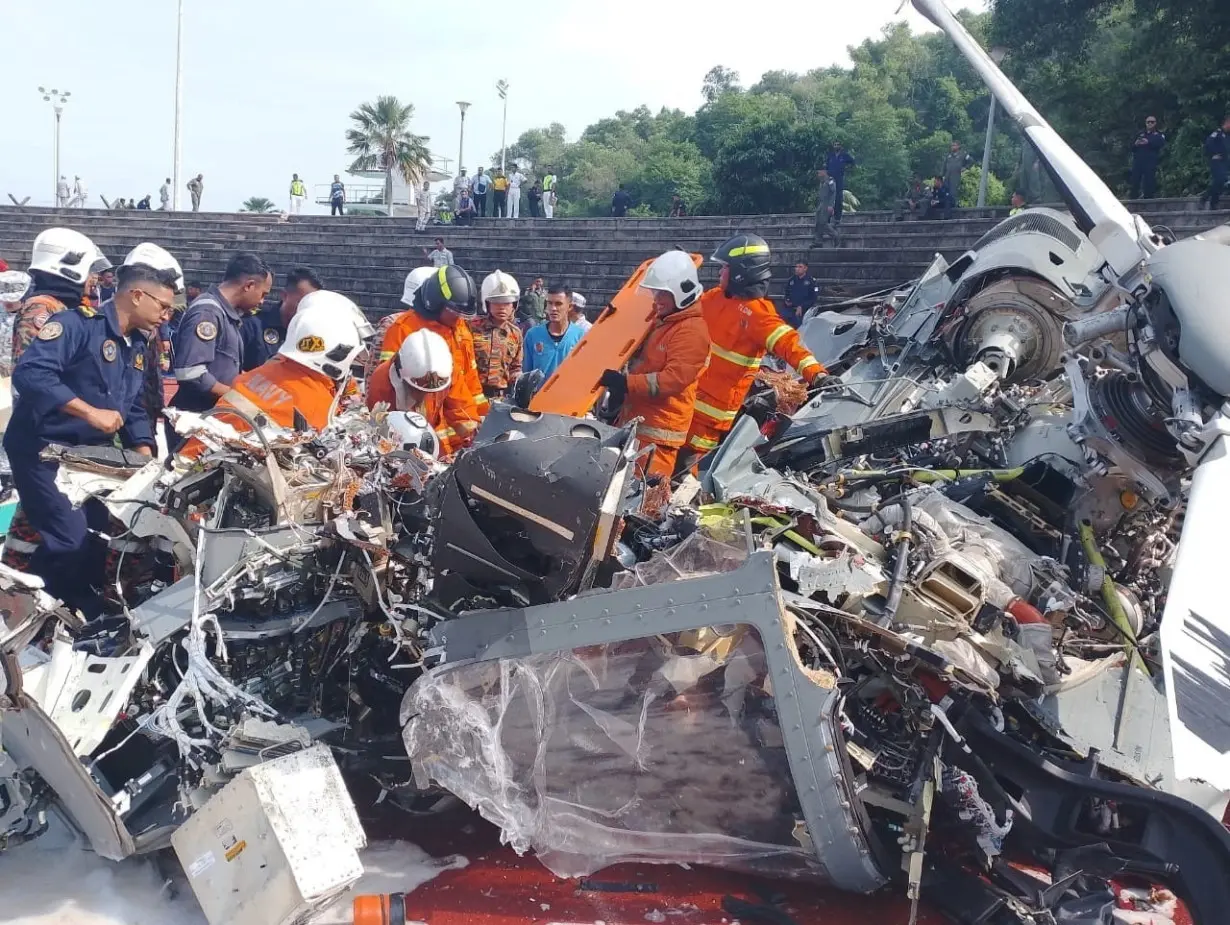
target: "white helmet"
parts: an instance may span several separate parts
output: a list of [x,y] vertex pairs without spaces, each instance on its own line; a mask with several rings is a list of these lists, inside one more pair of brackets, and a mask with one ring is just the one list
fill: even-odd
[[435,267],[420,267],[411,271],[406,277],[401,302],[407,306],[412,306],[414,294],[425,280],[433,276],[437,272]]
[[31,283],[31,277],[25,272],[11,270],[0,273],[0,304],[21,302]]
[[690,254],[677,250],[667,252],[655,260],[649,267],[640,285],[645,289],[670,292],[673,296],[678,309],[686,308],[698,299],[702,293],[696,268]]
[[453,361],[450,349],[446,341],[433,331],[422,329],[409,335],[398,350],[396,367],[401,378],[412,387],[423,392],[436,392],[445,390],[450,386],[453,369]]
[[571,295],[571,300],[573,308],[579,312],[584,313],[587,307],[587,299],[581,294],[574,291]]
[[174,282],[171,288],[178,294],[184,292],[184,278],[180,264],[171,254],[161,247],[152,243],[146,242],[138,245],[131,250],[123,261],[123,266],[130,266],[140,264],[158,271],[171,271],[174,275]]
[[417,450],[426,454],[433,459],[438,459],[440,447],[438,435],[423,416],[416,412],[390,411],[387,418],[387,424],[391,439],[404,451]]
[[517,303],[520,298],[520,288],[514,277],[498,269],[485,278],[481,287],[481,300],[484,306],[487,302],[508,303]]
[[366,339],[372,335],[373,328],[354,302],[339,293],[322,290],[304,296],[294,317],[288,326],[285,340],[278,353],[300,364],[320,372],[335,380],[342,380],[348,376],[352,364],[364,348]]
[[66,228],[51,228],[42,232],[35,238],[29,270],[40,271],[57,276],[82,287],[92,272],[100,272],[110,266],[98,247],[85,234]]

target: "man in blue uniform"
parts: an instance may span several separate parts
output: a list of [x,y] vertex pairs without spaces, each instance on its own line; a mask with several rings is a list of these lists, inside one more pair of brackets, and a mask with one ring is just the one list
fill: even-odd
[[1223,121],[1222,128],[1212,133],[1204,142],[1204,152],[1210,166],[1211,184],[1207,195],[1210,211],[1216,211],[1219,207],[1221,195],[1230,176],[1230,114]]
[[230,260],[221,283],[206,290],[188,307],[175,333],[173,344],[173,366],[178,389],[169,406],[182,410],[200,412],[211,408],[244,368],[244,348],[241,330],[244,317],[259,308],[272,286],[272,276],[266,264],[255,254],[239,253]]
[[1157,129],[1157,117],[1150,116],[1145,119],[1145,128],[1134,137],[1132,144],[1132,166],[1130,183],[1131,187],[1130,198],[1135,199],[1142,198],[1149,199],[1154,198],[1157,184],[1156,180],[1160,157],[1167,140],[1165,135]]
[[256,314],[245,316],[241,326],[244,354],[243,370],[248,371],[257,368],[276,355],[285,339],[285,333],[290,321],[294,316],[303,297],[312,292],[324,290],[324,284],[311,267],[301,266],[295,268],[288,274],[280,306],[263,306]]
[[834,182],[836,189],[836,195],[834,207],[833,224],[840,225],[844,206],[845,174],[846,170],[855,168],[857,165],[854,158],[845,150],[841,142],[834,142],[826,159],[825,168]]
[[96,310],[78,307],[59,312],[45,324],[17,363],[12,380],[19,396],[3,440],[21,504],[31,526],[41,535],[41,542],[30,558],[29,571],[43,579],[48,591],[91,619],[99,614],[102,602],[95,585],[101,584],[103,555],[89,544],[89,529],[106,529],[108,513],[96,502],[77,510],[54,484],[59,464],[38,455],[48,444],[109,446],[116,441],[142,455],[151,456],[156,445],[142,397],[146,340],[170,314],[179,273],[134,263],[120,268],[116,297]]

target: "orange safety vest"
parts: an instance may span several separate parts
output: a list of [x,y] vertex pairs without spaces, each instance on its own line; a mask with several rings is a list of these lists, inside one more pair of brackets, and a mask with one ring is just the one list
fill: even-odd
[[730,429],[756,376],[766,353],[772,353],[790,365],[809,383],[825,372],[824,368],[802,344],[796,331],[783,321],[767,298],[747,299],[728,297],[721,289],[713,288],[703,294],[700,304],[711,338],[709,367],[700,379],[689,443],[694,449],[705,453],[717,447],[719,440],[712,436],[723,434]]
[[699,303],[660,319],[628,363],[627,386],[628,394],[618,420],[621,425],[637,417],[644,419],[637,427],[638,439],[661,446],[679,448],[686,441],[697,395],[697,387],[710,357],[710,335]]
[[[288,429],[294,426],[295,411],[299,412],[310,428],[321,430],[328,424],[330,411],[333,406],[338,383],[331,378],[278,354],[255,369],[240,374],[232,383],[230,391],[218,399],[217,408],[233,408],[254,419],[258,412],[274,424]],[[223,413],[218,418],[241,432],[251,429],[243,418]],[[187,442],[181,452],[190,457],[198,456],[205,447],[193,438]]]
[[453,384],[459,395],[463,390],[469,397],[467,412],[470,417],[481,421],[491,408],[481,386],[472,334],[464,319],[458,319],[452,327],[437,321],[428,319],[410,309],[397,316],[389,327],[382,343],[380,355],[381,361],[391,360],[409,335],[421,329],[433,331],[442,337],[449,346],[454,366]]
[[382,363],[376,368],[367,384],[366,402],[370,410],[380,403],[386,403],[394,410],[416,412],[423,415],[440,439],[442,456],[453,455],[467,443],[479,425],[477,419],[467,416],[465,404],[454,395],[452,388],[439,392],[424,393],[406,387],[407,399],[413,394],[418,401],[400,401],[392,379],[393,373],[391,360]]

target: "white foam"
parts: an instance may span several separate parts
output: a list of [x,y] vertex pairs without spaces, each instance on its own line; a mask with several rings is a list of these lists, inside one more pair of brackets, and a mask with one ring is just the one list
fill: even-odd
[[[178,896],[171,900],[152,862],[138,858],[114,864],[76,846],[42,851],[37,842],[0,854],[0,925],[208,925],[186,882],[177,880]],[[435,859],[418,847],[406,842],[375,842],[361,854],[366,872],[355,892],[409,892],[446,870],[464,868],[468,862],[461,855]],[[313,925],[349,924],[352,892],[312,919]]]

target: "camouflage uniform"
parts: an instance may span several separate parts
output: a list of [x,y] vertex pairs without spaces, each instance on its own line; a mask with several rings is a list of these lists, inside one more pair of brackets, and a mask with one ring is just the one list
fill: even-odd
[[487,315],[471,322],[480,382],[487,397],[501,397],[522,371],[523,334],[512,320],[501,324]]

